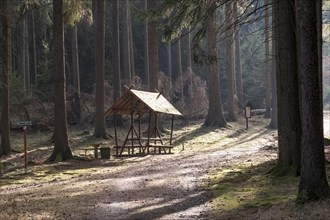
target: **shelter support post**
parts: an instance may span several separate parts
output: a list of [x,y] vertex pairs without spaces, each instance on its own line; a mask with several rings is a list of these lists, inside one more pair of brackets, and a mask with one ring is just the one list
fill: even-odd
[[118,147],[117,149],[118,145],[118,141],[117,130],[117,121],[116,114],[114,114],[114,125],[115,139],[116,151],[116,155],[118,155]]
[[148,124],[149,122],[148,129],[147,144],[147,152],[149,155],[149,146],[150,142],[151,128],[151,121],[152,113],[150,110],[149,116],[149,120]]
[[132,150],[132,154],[134,154],[134,136],[133,132],[134,128],[134,116],[132,112],[131,114],[131,142]]
[[141,115],[139,112],[138,117],[138,138],[141,139]]
[[173,130],[174,128],[174,115],[172,115],[171,126],[170,139],[170,145],[172,145]]

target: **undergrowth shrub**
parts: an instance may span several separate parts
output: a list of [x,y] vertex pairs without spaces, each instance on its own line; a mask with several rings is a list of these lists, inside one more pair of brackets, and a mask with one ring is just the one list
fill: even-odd
[[[183,114],[186,119],[193,119],[205,117],[207,113],[208,103],[207,87],[206,82],[201,79],[198,75],[194,73],[190,67],[188,67],[186,72],[183,73],[183,79],[179,76],[176,80],[172,86],[171,81],[168,76],[161,72],[159,75],[159,88],[164,90],[163,94],[169,101],[173,103],[176,108]],[[182,99],[181,94],[184,94]]]

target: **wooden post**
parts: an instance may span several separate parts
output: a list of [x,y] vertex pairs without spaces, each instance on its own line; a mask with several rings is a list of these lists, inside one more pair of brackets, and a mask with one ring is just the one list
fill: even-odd
[[131,113],[131,144],[132,148],[131,151],[132,149],[132,154],[134,154],[134,113]]
[[151,123],[152,112],[150,110],[149,115],[149,120],[148,131],[147,146],[147,152],[149,155],[149,149],[150,139]]
[[139,112],[138,117],[138,136],[140,137],[138,137],[141,141],[141,115]]
[[249,128],[248,123],[248,118],[246,116],[246,130]]
[[98,159],[98,150],[99,144],[95,144],[93,145],[94,149],[94,158],[97,159]]
[[245,111],[246,125],[246,130],[247,130],[249,126],[248,125],[248,119],[251,118],[251,108],[249,102],[245,107]]
[[115,145],[118,146],[117,130],[117,123],[116,118],[116,114],[114,114],[114,125],[115,139]]
[[[154,127],[154,131],[153,132],[155,133],[154,136],[155,139],[156,140],[157,137],[157,133],[158,127],[157,129],[158,120],[158,116],[156,112],[155,114],[155,118],[154,123],[155,123]],[[155,140],[154,142],[155,146],[156,144],[156,142]]]
[[117,124],[116,126],[117,122],[116,119],[116,115],[114,112],[114,125],[115,139],[116,155],[118,155],[118,144],[117,129]]
[[25,165],[25,174],[27,171],[27,164],[28,166],[27,157],[27,126],[25,126],[23,127],[24,133],[24,157],[25,161],[24,159],[25,163],[24,163]]
[[173,130],[174,126],[174,115],[172,115],[171,127],[170,140],[170,145],[172,145]]

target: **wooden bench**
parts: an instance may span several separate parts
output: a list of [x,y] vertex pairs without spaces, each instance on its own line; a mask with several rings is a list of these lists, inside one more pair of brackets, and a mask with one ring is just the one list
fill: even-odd
[[78,148],[78,150],[82,150],[85,151],[85,155],[88,153],[86,152],[91,150],[94,151],[94,158],[96,159],[100,158],[99,157],[98,151],[100,146],[101,145],[103,144],[92,144],[89,146],[92,146],[92,148],[90,147],[84,147]]
[[147,146],[142,146],[138,145],[130,146],[116,146],[112,147],[116,150],[116,156],[124,156],[123,153],[126,148],[127,150],[127,156],[132,155],[134,155],[135,149],[138,149],[138,154],[143,154],[143,155],[151,153],[150,148],[153,149],[153,154],[169,154],[173,153],[171,151],[173,147],[174,146],[168,145],[162,145],[150,144]]
[[162,154],[162,150],[164,154],[172,154],[171,149],[172,151],[173,146],[171,145],[161,145],[153,144],[149,144],[149,146],[145,146],[148,148],[148,152],[149,152],[149,148],[153,148],[154,150],[154,154],[156,154],[157,153],[157,149],[158,150],[158,154]]
[[127,150],[127,155],[134,155],[135,148],[136,149],[138,149],[139,154],[145,154],[145,147],[143,146],[138,145],[130,146],[132,145],[129,145],[125,146],[116,146],[112,147],[116,150],[116,156],[118,156],[122,155],[123,152],[126,148]]

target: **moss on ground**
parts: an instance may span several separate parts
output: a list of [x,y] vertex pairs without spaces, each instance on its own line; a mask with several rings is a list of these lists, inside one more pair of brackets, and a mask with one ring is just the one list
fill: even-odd
[[214,198],[212,202],[216,210],[214,214],[218,217],[223,217],[224,219],[235,218],[245,218],[251,215],[251,214],[278,204],[295,201],[296,197],[296,189],[298,181],[298,178],[292,177],[279,177],[275,178],[265,173],[275,164],[272,162],[267,162],[256,166],[250,166],[246,164],[235,165],[234,167],[228,167],[225,169],[218,169],[211,172],[211,175],[206,182],[206,187],[211,189],[214,195]]

